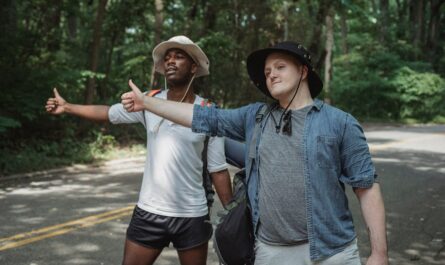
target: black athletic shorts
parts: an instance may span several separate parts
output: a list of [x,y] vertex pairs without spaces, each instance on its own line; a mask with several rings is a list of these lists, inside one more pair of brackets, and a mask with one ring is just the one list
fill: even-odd
[[170,241],[177,250],[183,250],[190,249],[208,242],[212,235],[213,231],[208,215],[200,217],[194,217],[190,218],[186,217],[172,217],[159,215],[148,212],[136,206],[134,210],[133,215],[127,230],[127,239],[143,246],[152,248],[161,249],[168,246]]

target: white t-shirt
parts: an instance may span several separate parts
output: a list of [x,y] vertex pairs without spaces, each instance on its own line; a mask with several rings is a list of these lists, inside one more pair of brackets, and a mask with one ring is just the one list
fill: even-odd
[[[179,217],[197,217],[208,214],[207,202],[202,184],[202,153],[204,146],[205,134],[193,133],[190,129],[162,118],[148,111],[143,111],[130,113],[125,110],[121,104],[114,104],[109,111],[109,119],[113,124],[142,122],[147,130],[147,154],[142,185],[137,206],[146,211],[164,216]],[[208,172],[216,172],[227,168],[224,151],[224,139],[219,137],[210,137],[208,147]],[[155,96],[166,100],[167,91],[165,90]],[[196,95],[194,104],[200,104],[204,100]]]

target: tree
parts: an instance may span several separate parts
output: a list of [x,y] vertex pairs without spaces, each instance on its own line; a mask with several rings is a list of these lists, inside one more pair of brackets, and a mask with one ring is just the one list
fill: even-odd
[[333,20],[334,14],[334,10],[331,6],[328,12],[327,11],[326,20],[326,44],[325,48],[326,52],[324,70],[324,90],[325,98],[324,96],[325,101],[329,104],[331,103],[330,90],[330,83],[332,75],[332,66],[331,62],[332,58],[332,51],[334,44],[334,24]]
[[[162,31],[163,25],[163,1],[161,0],[155,0],[155,15],[154,36],[154,41],[155,45],[159,44],[161,42],[161,38],[163,30]],[[151,79],[151,88],[157,88],[159,87],[160,75],[156,72],[154,67],[152,67],[151,76],[150,81]]]
[[99,61],[99,56],[101,40],[102,28],[104,18],[106,11],[106,7],[108,0],[100,0],[98,5],[97,12],[94,25],[93,34],[93,41],[91,47],[90,56],[89,61],[90,61],[89,65],[89,69],[93,75],[87,79],[85,91],[85,97],[84,104],[92,104],[95,95],[96,87],[95,74],[97,70]]

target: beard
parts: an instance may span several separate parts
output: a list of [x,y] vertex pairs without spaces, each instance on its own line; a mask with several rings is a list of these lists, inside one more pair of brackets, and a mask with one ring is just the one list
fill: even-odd
[[189,83],[193,75],[191,73],[183,74],[183,75],[176,73],[175,75],[170,77],[166,77],[167,84],[170,86],[175,86],[173,87],[182,86],[187,86]]

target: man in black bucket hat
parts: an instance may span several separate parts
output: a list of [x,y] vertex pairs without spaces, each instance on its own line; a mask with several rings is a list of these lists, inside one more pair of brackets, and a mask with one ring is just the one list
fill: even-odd
[[322,91],[323,84],[320,78],[311,65],[311,57],[308,51],[300,44],[289,41],[279,43],[273,47],[260,50],[256,51],[249,55],[247,60],[248,70],[249,75],[251,79],[254,83],[263,93],[272,98],[268,90],[266,85],[264,73],[264,69],[265,61],[268,55],[273,52],[283,52],[295,56],[299,62],[307,67],[308,75],[308,81],[310,92],[313,99]]
[[302,45],[294,42],[282,42],[270,48],[254,51],[247,59],[248,73],[255,86],[276,101],[272,104],[256,103],[232,110],[227,110],[181,104],[144,97],[133,83],[128,83],[133,91],[123,96],[123,106],[142,106],[155,113],[182,125],[191,127],[193,131],[210,135],[226,136],[246,143],[245,165],[249,199],[256,240],[255,251],[255,264],[284,264],[359,265],[360,261],[352,218],[345,192],[345,184],[352,187],[359,201],[369,233],[372,252],[367,261],[368,265],[384,265],[388,264],[384,206],[375,170],[362,128],[353,116],[314,98],[322,91],[322,82],[312,67],[310,55]]

